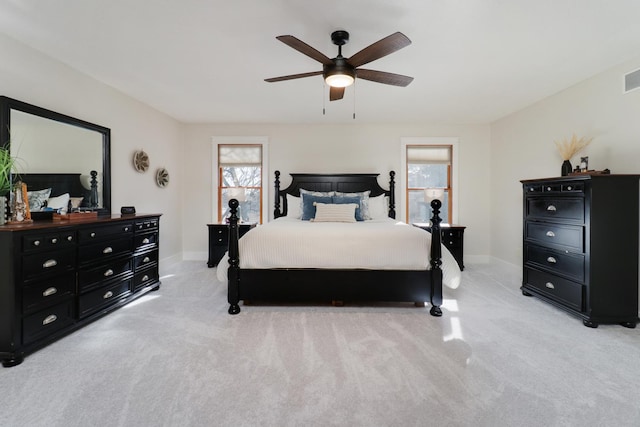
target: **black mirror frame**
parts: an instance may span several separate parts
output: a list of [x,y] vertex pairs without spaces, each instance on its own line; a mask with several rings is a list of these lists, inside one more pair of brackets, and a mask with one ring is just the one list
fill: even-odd
[[10,148],[10,134],[11,110],[15,110],[67,124],[98,132],[102,134],[102,161],[103,165],[102,187],[103,205],[98,211],[99,215],[111,215],[111,183],[110,150],[110,129],[99,125],[53,111],[4,96],[0,96],[0,146]]

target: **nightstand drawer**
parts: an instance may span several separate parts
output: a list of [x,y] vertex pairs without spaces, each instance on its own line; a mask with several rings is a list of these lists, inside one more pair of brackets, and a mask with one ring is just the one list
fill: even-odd
[[526,221],[524,240],[536,242],[544,246],[561,246],[566,247],[578,252],[584,252],[584,228],[580,226],[559,225],[555,224],[535,222]]
[[525,247],[525,264],[534,264],[539,267],[543,268],[555,273],[561,274],[577,281],[583,282],[585,277],[585,259],[583,254],[573,254],[565,252],[552,250],[547,248],[527,244]]
[[580,222],[584,222],[585,216],[584,200],[582,197],[564,198],[543,198],[531,198],[527,199],[527,217],[554,220],[570,220]]
[[524,272],[524,284],[530,287],[534,290],[551,298],[567,306],[579,311],[583,311],[583,285],[566,279],[561,278],[552,274],[525,267]]

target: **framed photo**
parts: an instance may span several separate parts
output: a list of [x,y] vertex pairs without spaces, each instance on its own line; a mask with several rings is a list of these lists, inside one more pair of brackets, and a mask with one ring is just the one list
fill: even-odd
[[588,170],[588,156],[586,156],[580,158],[580,171],[583,172],[587,172]]

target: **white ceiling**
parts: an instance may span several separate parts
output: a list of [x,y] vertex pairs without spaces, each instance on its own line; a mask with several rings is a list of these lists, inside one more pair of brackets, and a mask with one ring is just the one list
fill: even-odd
[[[356,122],[489,123],[613,66],[640,55],[640,0],[625,0],[223,0],[0,0],[0,31],[183,122],[353,123],[352,115],[355,107]],[[401,31],[413,41],[411,45],[365,67],[412,76],[416,78],[406,89],[360,80],[346,91],[344,100],[330,103],[321,76],[276,83],[264,83],[263,78],[320,70],[322,65],[274,39],[276,35],[291,34],[333,58],[338,48],[330,42],[330,33],[338,28],[350,31],[350,42],[342,49],[345,57],[394,32]]]

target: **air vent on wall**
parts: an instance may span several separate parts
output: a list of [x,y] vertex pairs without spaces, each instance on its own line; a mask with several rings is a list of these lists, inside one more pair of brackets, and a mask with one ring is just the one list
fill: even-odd
[[633,71],[628,73],[624,75],[624,93],[627,93],[636,89],[640,88],[640,69]]

